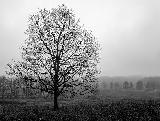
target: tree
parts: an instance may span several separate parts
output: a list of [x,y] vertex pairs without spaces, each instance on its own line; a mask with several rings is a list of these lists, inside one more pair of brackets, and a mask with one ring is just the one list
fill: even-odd
[[108,82],[104,81],[102,83],[102,88],[105,89],[107,88],[107,83]]
[[28,37],[25,41],[24,45],[22,47],[22,61],[20,61],[8,64],[10,68],[8,74],[19,76],[29,86],[54,95],[54,109],[57,110],[58,108],[58,97],[63,94],[67,92],[71,92],[73,94],[84,94],[87,92],[93,92],[96,87],[97,80],[96,76],[99,72],[97,68],[97,64],[99,63],[99,45],[97,42],[95,37],[83,27],[79,25],[79,20],[76,20],[73,11],[69,9],[64,5],[62,5],[57,8],[53,8],[52,10],[48,10],[44,9],[40,10],[36,13],[30,16],[29,21],[28,29],[26,30],[26,34]]
[[128,89],[129,87],[129,82],[127,81],[126,80],[123,84],[123,89]]
[[137,91],[138,90],[142,90],[143,88],[143,82],[141,81],[137,81],[136,86]]
[[1,98],[4,98],[5,97],[5,93],[7,88],[6,87],[6,77],[4,76],[0,76],[0,88]]
[[114,83],[114,87],[117,91],[117,89],[120,89],[120,84],[117,82]]
[[134,87],[132,82],[130,82],[129,87],[131,89],[135,88]]
[[153,81],[147,81],[146,85],[145,86],[146,90],[152,90],[156,89],[156,83]]
[[111,83],[110,81],[110,89],[113,89],[113,85],[114,86],[112,81]]

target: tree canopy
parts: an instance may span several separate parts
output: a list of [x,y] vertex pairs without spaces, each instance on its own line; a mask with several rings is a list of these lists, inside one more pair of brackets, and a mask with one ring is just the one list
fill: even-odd
[[57,8],[54,8],[50,10],[42,9],[37,12],[37,13],[30,15],[28,23],[28,27],[26,31],[27,38],[22,48],[22,61],[20,61],[8,64],[10,68],[8,74],[15,75],[19,77],[29,85],[30,87],[38,89],[49,93],[54,94],[54,102],[56,101],[58,96],[65,93],[67,91],[72,92],[72,94],[76,94],[77,92],[81,94],[85,94],[85,92],[92,92],[96,87],[96,76],[99,72],[97,68],[97,64],[99,63],[99,45],[96,39],[91,32],[88,32],[84,27],[80,25],[79,19],[76,19],[74,14],[72,10],[67,8],[65,5],[62,5]]

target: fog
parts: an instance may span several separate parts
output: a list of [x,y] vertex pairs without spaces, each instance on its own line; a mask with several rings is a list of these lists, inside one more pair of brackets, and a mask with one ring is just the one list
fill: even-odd
[[26,38],[26,36],[24,33],[27,27],[28,16],[38,10],[38,8],[45,8],[50,9],[58,6],[64,3],[67,6],[72,9],[75,13],[77,18],[80,18],[81,24],[83,24],[87,29],[92,31],[101,45],[101,61],[99,66],[101,69],[101,75],[114,76],[143,75],[141,76],[159,76],[160,74],[160,21],[160,7],[159,9],[160,1],[158,0],[100,0],[83,0],[79,1],[73,0],[33,0],[16,0],[12,1],[6,0],[1,0],[0,3],[0,75],[6,74],[5,73],[6,64],[10,62],[12,58],[13,59],[20,60],[20,47]]

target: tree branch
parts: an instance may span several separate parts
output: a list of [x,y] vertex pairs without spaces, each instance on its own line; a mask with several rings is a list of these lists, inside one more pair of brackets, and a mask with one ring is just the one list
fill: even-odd
[[39,29],[39,33],[41,33],[39,35],[40,39],[43,43],[47,50],[48,50],[53,62],[54,62],[55,57],[56,58],[54,54],[52,54],[52,52],[48,46],[47,47],[47,42],[46,44],[42,38],[43,34]]
[[[76,72],[72,74],[72,76],[69,79],[66,80],[64,80],[64,82],[61,83],[61,84],[59,84],[59,87],[61,87],[62,86],[61,90],[59,92],[61,94],[63,91],[65,87],[65,84],[71,79],[73,79],[73,77],[81,70],[82,67],[79,68]],[[64,78],[65,79],[65,77]],[[73,84],[73,83],[72,84]],[[63,86],[62,85],[63,85]]]

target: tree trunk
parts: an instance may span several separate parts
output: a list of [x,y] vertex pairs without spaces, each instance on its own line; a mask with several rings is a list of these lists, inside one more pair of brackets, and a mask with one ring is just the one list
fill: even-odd
[[59,109],[58,104],[58,84],[57,86],[58,78],[58,74],[56,72],[54,79],[55,79],[54,82],[54,109],[55,111]]
[[54,93],[54,111],[57,111],[59,109],[58,104],[58,97],[55,91]]
[[58,43],[57,45],[57,50],[56,63],[54,65],[55,72],[54,79],[54,109],[55,111],[59,109],[58,104],[58,98],[59,94],[58,89],[58,80],[59,82],[58,77],[59,67],[59,63],[58,50]]

